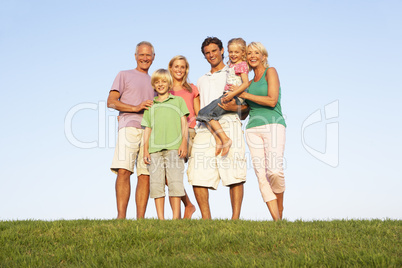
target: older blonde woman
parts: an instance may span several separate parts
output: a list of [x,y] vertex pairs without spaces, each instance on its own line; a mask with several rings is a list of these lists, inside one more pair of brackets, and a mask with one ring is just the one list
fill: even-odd
[[245,99],[250,108],[249,119],[246,129],[246,140],[251,154],[254,169],[259,182],[259,186],[263,199],[267,206],[274,221],[282,219],[283,209],[283,200],[285,188],[285,184],[283,166],[283,158],[285,142],[285,136],[286,124],[281,111],[281,91],[280,84],[277,72],[274,67],[269,67],[267,59],[268,55],[267,51],[261,43],[257,42],[252,42],[247,47],[247,60],[250,67],[254,73],[254,77],[250,82],[248,92],[244,92],[239,96]]

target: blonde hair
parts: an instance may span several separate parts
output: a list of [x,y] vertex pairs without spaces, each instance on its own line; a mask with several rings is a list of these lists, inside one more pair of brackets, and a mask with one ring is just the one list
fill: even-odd
[[177,55],[171,59],[168,65],[168,69],[171,75],[172,73],[173,63],[177,60],[183,60],[185,61],[186,69],[183,79],[181,83],[182,87],[184,88],[191,93],[192,91],[192,89],[188,81],[189,68],[189,64],[186,58],[187,57],[185,57],[181,55]]
[[258,50],[261,54],[266,56],[265,62],[264,60],[263,63],[264,68],[269,68],[268,59],[268,53],[266,49],[263,45],[262,43],[258,42],[252,42],[247,46],[247,50],[249,50],[251,48]]
[[154,89],[155,89],[155,85],[156,81],[161,79],[163,80],[167,80],[168,82],[169,91],[173,86],[173,80],[168,70],[164,69],[159,69],[155,71],[154,71],[151,77],[151,84]]
[[[228,41],[228,51],[230,45],[235,45],[239,46],[243,53],[242,59],[243,61],[247,61],[246,53],[247,49],[246,42],[241,38],[234,38]],[[230,59],[229,57],[228,64],[231,63]]]

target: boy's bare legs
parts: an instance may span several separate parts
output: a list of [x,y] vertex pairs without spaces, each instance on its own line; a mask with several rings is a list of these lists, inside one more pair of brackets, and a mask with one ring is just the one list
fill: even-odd
[[155,198],[155,203],[157,214],[159,220],[164,220],[164,209],[165,197],[161,197],[159,198]]
[[199,207],[201,211],[202,217],[202,219],[211,219],[211,216],[209,204],[209,195],[208,188],[199,186],[193,186],[193,190]]
[[277,194],[276,192],[275,194],[277,198],[277,201],[279,214],[279,218],[282,219],[283,217],[283,212],[284,208],[283,206],[284,192]]
[[136,201],[137,215],[137,219],[141,219],[145,217],[145,213],[149,197],[150,187],[149,175],[139,175],[138,178],[137,186],[136,191]]
[[169,197],[170,204],[172,209],[173,217],[171,218],[176,219],[181,219],[181,206],[180,201],[181,203],[181,197]]
[[[181,197],[181,201],[182,201],[185,207],[184,217],[182,218],[187,219],[191,219],[192,216],[196,209],[194,205],[191,202],[185,190],[185,195]],[[165,184],[168,186],[167,178],[165,176]],[[169,197],[169,201],[171,205],[172,204],[171,197]],[[181,215],[180,216],[181,218]]]
[[222,151],[222,156],[224,156],[228,153],[232,143],[231,139],[229,138],[223,130],[218,120],[210,120],[206,125],[206,126],[214,136],[216,143],[216,149],[215,154],[216,156],[220,154]]
[[[183,218],[186,219],[191,219],[191,218],[193,214],[196,210],[195,206],[192,204],[185,190],[185,195],[181,197],[180,198],[180,199],[183,203],[185,207],[184,215]],[[169,199],[172,209],[173,210],[171,197],[169,197]],[[181,219],[181,215],[180,213],[180,217]]]
[[276,198],[275,200],[273,200],[266,202],[267,206],[274,221],[276,221],[280,220],[278,205]]
[[131,189],[130,182],[130,177],[132,173],[129,171],[125,169],[119,169],[118,172],[115,186],[116,194],[117,209],[118,213],[117,219],[125,219],[126,217],[127,208],[130,196]]

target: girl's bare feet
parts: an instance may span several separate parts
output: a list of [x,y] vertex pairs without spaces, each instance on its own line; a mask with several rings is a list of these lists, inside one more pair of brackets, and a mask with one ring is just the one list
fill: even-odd
[[229,138],[223,142],[223,146],[221,155],[223,156],[227,155],[229,151],[232,144],[232,140]]
[[215,156],[218,156],[221,152],[223,148],[222,142],[219,137],[216,136],[215,138],[216,144]]

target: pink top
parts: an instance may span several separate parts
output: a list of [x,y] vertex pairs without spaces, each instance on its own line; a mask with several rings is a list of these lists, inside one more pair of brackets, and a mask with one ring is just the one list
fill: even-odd
[[243,61],[242,62],[235,64],[230,63],[228,70],[225,88],[224,90],[226,91],[229,90],[230,85],[234,85],[238,86],[242,84],[241,76],[239,76],[243,73],[248,74],[248,70],[249,71],[247,62]]
[[[135,69],[119,72],[115,79],[111,88],[111,92],[113,90],[120,92],[120,101],[124,103],[136,106],[147,100],[153,100],[154,95],[155,97],[154,91],[151,85],[151,77],[147,74],[140,72]],[[119,124],[118,129],[125,127],[132,127],[141,128],[141,122],[143,115],[143,111],[136,113],[130,113],[120,112],[119,114],[120,118],[118,124]]]
[[194,98],[198,97],[199,93],[197,88],[194,84],[190,84],[192,90],[191,94],[187,89],[183,89],[176,91],[171,90],[170,93],[173,95],[182,97],[184,100],[190,113],[189,114],[187,118],[189,128],[194,128],[196,124],[196,117],[194,109]]

